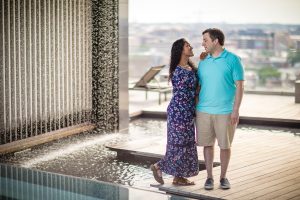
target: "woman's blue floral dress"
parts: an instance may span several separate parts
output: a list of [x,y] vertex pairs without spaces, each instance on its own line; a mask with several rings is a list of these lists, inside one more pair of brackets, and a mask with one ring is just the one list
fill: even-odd
[[199,171],[197,150],[195,140],[195,128],[194,124],[195,104],[195,99],[197,79],[195,71],[190,71],[177,66],[175,70],[172,78],[173,92],[173,96],[167,109],[167,140],[166,153],[163,159],[161,159],[158,163],[159,168],[166,173],[178,177],[189,177],[197,175]]

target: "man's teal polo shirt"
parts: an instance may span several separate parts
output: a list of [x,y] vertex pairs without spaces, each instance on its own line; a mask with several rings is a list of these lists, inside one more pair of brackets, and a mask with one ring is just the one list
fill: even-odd
[[201,85],[201,89],[199,95],[199,101],[196,107],[197,111],[212,114],[228,114],[232,112],[233,108],[234,101],[236,89],[235,81],[244,80],[244,71],[239,57],[232,53],[224,49],[222,53],[217,57],[215,58],[210,55],[207,56],[203,61],[199,62],[198,69],[199,84]]

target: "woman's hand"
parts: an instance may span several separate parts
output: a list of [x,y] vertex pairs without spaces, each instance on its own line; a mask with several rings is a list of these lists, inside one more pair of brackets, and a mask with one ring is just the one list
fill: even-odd
[[209,53],[203,52],[202,52],[199,57],[201,59],[199,60],[204,60],[208,54]]
[[198,104],[199,100],[198,94],[195,98],[195,106]]

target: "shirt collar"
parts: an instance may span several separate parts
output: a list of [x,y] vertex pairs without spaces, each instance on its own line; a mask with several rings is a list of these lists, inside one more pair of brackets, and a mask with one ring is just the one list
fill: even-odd
[[228,52],[225,48],[224,48],[220,55],[217,57],[212,57],[212,55],[210,54],[208,54],[207,59],[213,58],[214,59],[221,58],[225,58],[227,56]]

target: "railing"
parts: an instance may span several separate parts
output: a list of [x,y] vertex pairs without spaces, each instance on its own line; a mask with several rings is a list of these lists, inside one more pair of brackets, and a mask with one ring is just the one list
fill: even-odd
[[103,199],[119,200],[120,199],[129,199],[129,189],[115,184],[112,184],[99,181],[69,176],[25,168],[23,167],[0,164],[0,199],[20,199],[41,200],[39,199],[48,200],[70,200]]

